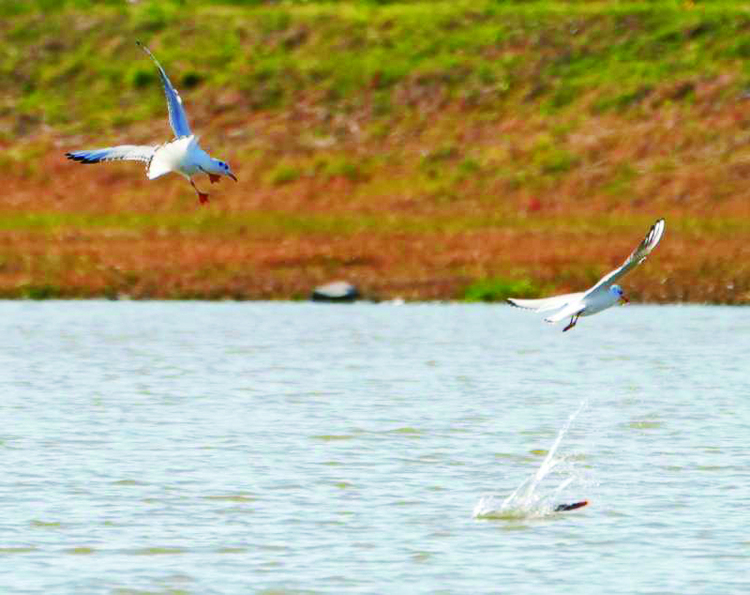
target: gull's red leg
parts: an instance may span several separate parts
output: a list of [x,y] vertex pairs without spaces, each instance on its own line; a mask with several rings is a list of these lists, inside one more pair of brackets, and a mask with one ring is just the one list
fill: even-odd
[[191,184],[195,190],[198,196],[200,205],[201,204],[205,204],[209,202],[208,198],[209,194],[201,192],[195,185],[192,179],[189,180]]
[[216,174],[206,172],[210,180],[211,184],[220,182],[221,176]]

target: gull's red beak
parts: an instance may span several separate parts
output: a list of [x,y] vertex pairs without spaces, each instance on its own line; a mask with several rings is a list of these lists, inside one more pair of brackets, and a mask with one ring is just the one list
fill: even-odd
[[235,182],[238,182],[238,180],[234,174],[230,172],[228,172],[227,175],[232,178]]
[[629,300],[623,294],[619,299],[621,304],[623,305],[629,303]]

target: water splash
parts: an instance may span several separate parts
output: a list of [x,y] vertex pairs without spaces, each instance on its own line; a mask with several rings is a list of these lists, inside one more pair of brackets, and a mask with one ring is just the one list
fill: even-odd
[[571,474],[549,493],[543,494],[537,489],[545,477],[559,464],[566,459],[554,457],[563,438],[580,412],[586,407],[585,399],[574,413],[570,415],[564,426],[559,432],[552,446],[537,471],[518,486],[514,492],[504,499],[494,495],[483,496],[476,505],[473,512],[474,518],[496,518],[505,519],[538,518],[552,513],[557,505],[557,498],[561,492],[577,479],[576,475]]

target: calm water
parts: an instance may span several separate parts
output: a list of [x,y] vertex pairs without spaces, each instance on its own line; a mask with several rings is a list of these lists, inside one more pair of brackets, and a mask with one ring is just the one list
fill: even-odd
[[[543,323],[538,316],[501,306],[364,304],[349,306],[271,303],[0,302],[0,420],[0,593],[190,593],[434,593],[457,594],[748,593],[750,581],[750,308],[625,306],[581,321],[570,334]],[[586,509],[531,518],[476,520],[471,513],[482,495],[507,496],[539,468],[565,421],[583,405],[555,454],[563,461],[538,486],[542,496],[571,478],[557,500],[589,499]]]

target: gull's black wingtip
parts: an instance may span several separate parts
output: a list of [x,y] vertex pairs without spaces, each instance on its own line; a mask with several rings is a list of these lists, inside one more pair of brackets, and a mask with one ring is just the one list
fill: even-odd
[[93,160],[88,156],[73,153],[67,152],[69,153],[65,153],[66,158],[83,164],[88,164],[97,163],[98,161]]
[[652,226],[649,231],[649,235],[656,233],[658,233],[660,239],[664,232],[666,227],[666,223],[664,218],[659,218]]

